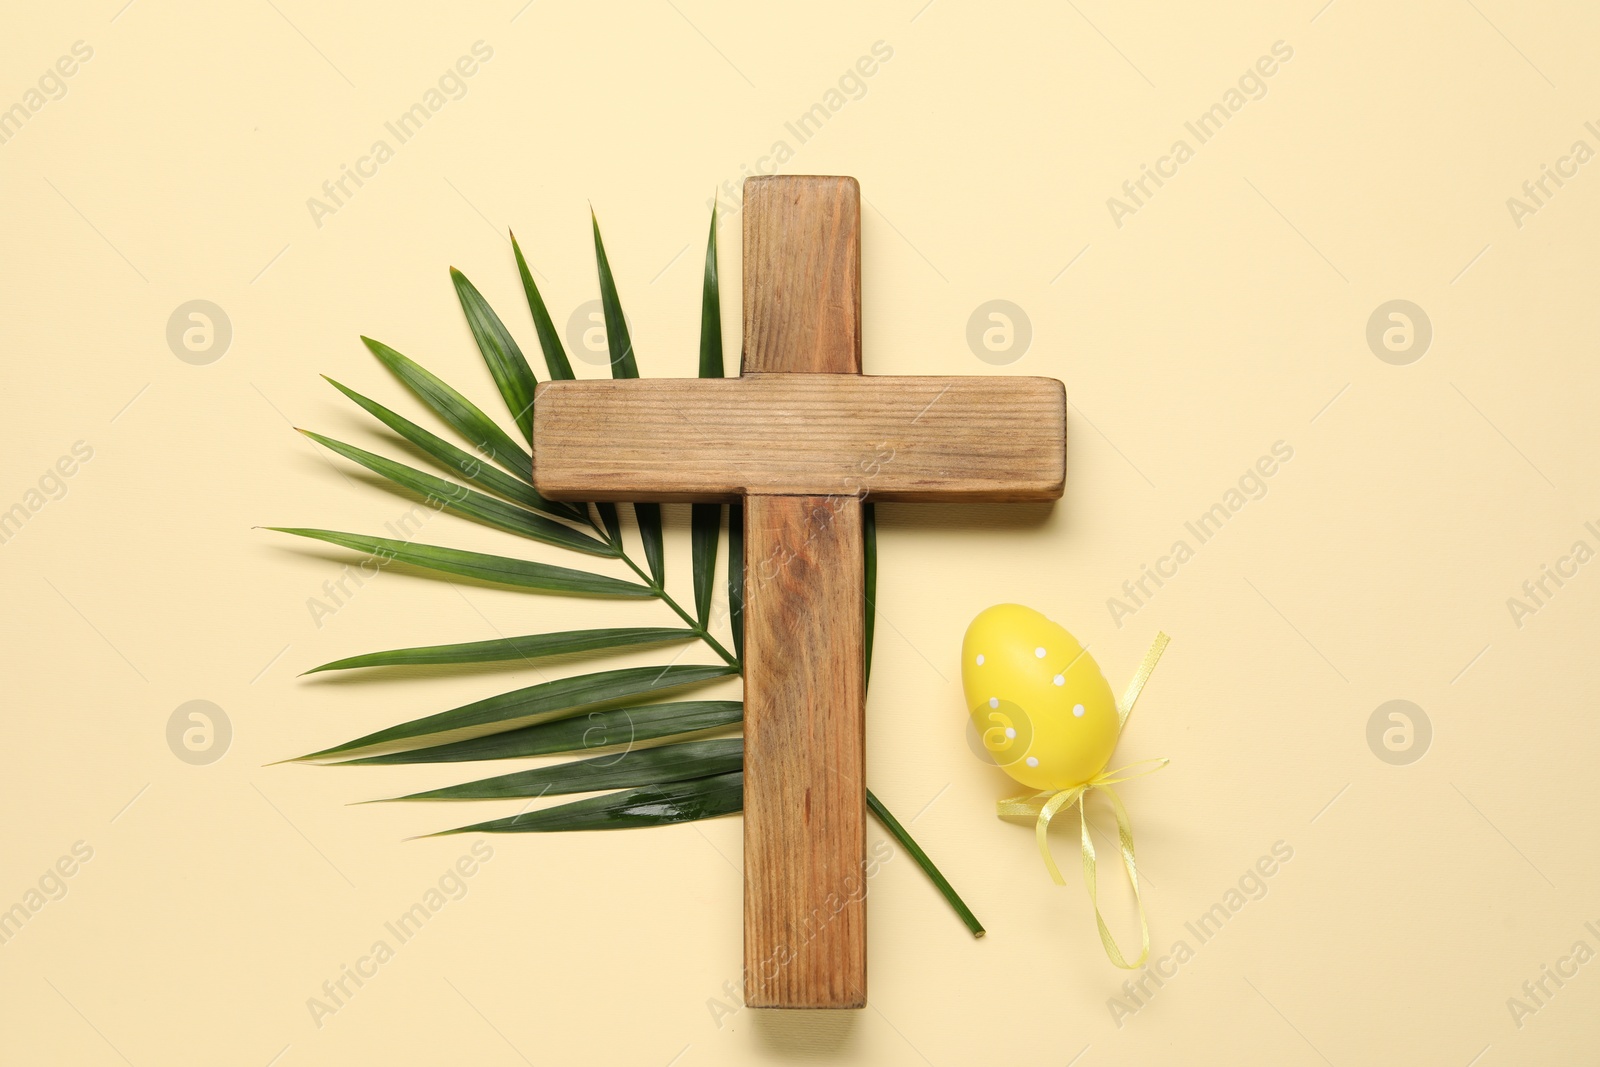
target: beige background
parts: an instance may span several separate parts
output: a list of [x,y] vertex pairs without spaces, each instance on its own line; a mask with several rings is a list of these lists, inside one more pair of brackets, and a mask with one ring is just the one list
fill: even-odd
[[[15,103],[79,40],[94,54],[0,151],[5,210],[1,509],[19,502],[78,440],[94,454],[0,551],[9,729],[0,765],[0,908],[16,903],[80,840],[94,854],[0,951],[0,1060],[83,1064],[584,1063],[1560,1063],[1587,1061],[1600,1031],[1600,964],[1584,967],[1519,1027],[1506,1001],[1600,928],[1592,639],[1600,579],[1588,566],[1518,628],[1505,602],[1600,520],[1593,260],[1600,182],[1591,163],[1518,228],[1505,202],[1600,120],[1591,48],[1600,19],[1576,6],[1474,1],[1235,3],[1205,13],[1156,4],[819,3],[790,9],[684,0],[330,6],[279,0],[220,5],[111,0],[13,11],[0,41],[0,107]],[[879,644],[868,718],[870,784],[911,826],[990,928],[974,943],[904,854],[872,882],[870,1008],[847,1016],[729,1014],[739,963],[739,819],[614,835],[503,838],[457,900],[317,1027],[306,1004],[469,849],[469,839],[402,840],[461,820],[464,808],[345,803],[465,779],[471,768],[331,770],[265,764],[534,679],[527,670],[342,681],[297,680],[314,663],[380,647],[670,618],[660,605],[599,605],[383,574],[318,628],[306,606],[352,557],[251,528],[281,523],[376,531],[410,507],[290,432],[291,422],[364,443],[383,439],[316,376],[326,372],[413,415],[417,410],[356,340],[380,336],[490,405],[495,396],[455,305],[445,266],[463,268],[534,350],[504,230],[517,228],[558,320],[596,295],[586,205],[599,211],[646,374],[692,375],[707,197],[756,161],[879,40],[894,54],[784,169],[858,175],[865,193],[866,361],[870,373],[1035,373],[1063,378],[1072,401],[1068,495],[1053,512],[885,506]],[[1120,1026],[1108,1004],[1124,977],[1103,959],[1082,887],[1050,885],[1026,830],[994,819],[1008,781],[967,751],[956,649],[971,615],[1005,599],[1036,605],[1080,635],[1119,689],[1158,628],[1174,637],[1118,757],[1171,756],[1171,768],[1127,788],[1158,956],[1185,938],[1195,956]],[[1116,626],[1105,604],[1280,439],[1295,457],[1135,615]],[[358,193],[318,227],[305,204],[480,39],[494,56]],[[1105,203],[1280,40],[1294,58],[1120,228]],[[168,716],[191,698],[223,707],[235,736],[220,762],[191,767],[167,748]],[[1412,365],[1380,362],[1364,338],[1374,308],[1400,297],[1426,310],[1435,338]],[[1024,357],[996,369],[967,347],[968,316],[995,297],[1024,308],[1034,336]],[[224,308],[235,336],[221,360],[181,363],[164,339],[172,310],[198,297]],[[1392,698],[1416,702],[1434,730],[1424,759],[1392,766],[1368,748],[1368,717]],[[1294,855],[1208,944],[1185,931],[1281,840]],[[570,558],[446,516],[422,541]],[[686,516],[673,510],[672,582],[687,593]],[[736,216],[723,230],[727,291],[739,281]],[[1107,882],[1113,922],[1129,938],[1121,883]]]

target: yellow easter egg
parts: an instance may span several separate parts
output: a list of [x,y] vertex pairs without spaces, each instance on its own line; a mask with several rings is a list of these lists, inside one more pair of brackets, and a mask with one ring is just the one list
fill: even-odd
[[965,699],[984,750],[1014,779],[1036,790],[1062,790],[1083,783],[1103,769],[1115,749],[1120,732],[1116,702],[1095,661],[1066,629],[1031,608],[1005,603],[984,610],[970,624],[962,645],[962,674]]

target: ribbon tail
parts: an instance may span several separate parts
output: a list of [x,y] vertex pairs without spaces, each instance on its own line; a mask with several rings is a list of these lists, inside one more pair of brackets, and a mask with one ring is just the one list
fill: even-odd
[[1142,690],[1149,678],[1170,640],[1166,633],[1158,632],[1118,705],[1119,719],[1119,731],[1124,727]]
[[1110,798],[1115,812],[1123,862],[1133,893],[1139,917],[1141,938],[1141,952],[1133,963],[1126,962],[1098,906],[1096,858],[1089,831],[1086,814],[1087,791],[1082,795],[1079,805],[1084,877],[1104,948],[1110,961],[1118,968],[1132,970],[1141,967],[1149,957],[1150,939],[1147,917],[1142,901],[1138,880],[1131,825],[1126,809],[1113,789],[1106,785],[1098,785],[1093,787],[1101,790]]

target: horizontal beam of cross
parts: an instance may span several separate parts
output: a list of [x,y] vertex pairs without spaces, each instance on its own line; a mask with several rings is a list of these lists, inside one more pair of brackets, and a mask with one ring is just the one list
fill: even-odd
[[543,383],[537,392],[534,452],[539,490],[555,500],[733,500],[747,493],[777,495],[861,495],[887,501],[1046,501],[1061,497],[1064,481],[1065,393],[1056,379],[1007,377],[912,377],[767,373],[732,379],[658,379]]

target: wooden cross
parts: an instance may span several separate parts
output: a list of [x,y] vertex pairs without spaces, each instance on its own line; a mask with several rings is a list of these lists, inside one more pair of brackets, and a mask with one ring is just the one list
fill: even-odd
[[559,381],[539,385],[534,420],[535,483],[551,499],[617,501],[728,501],[744,506],[744,925],[745,1001],[752,1007],[857,1008],[865,1005],[864,619],[862,501],[1048,501],[1062,496],[1065,464],[1065,393],[1055,379],[1010,377],[865,377],[861,375],[860,193],[854,177],[776,176],[747,179],[744,186],[743,362],[740,378]]

